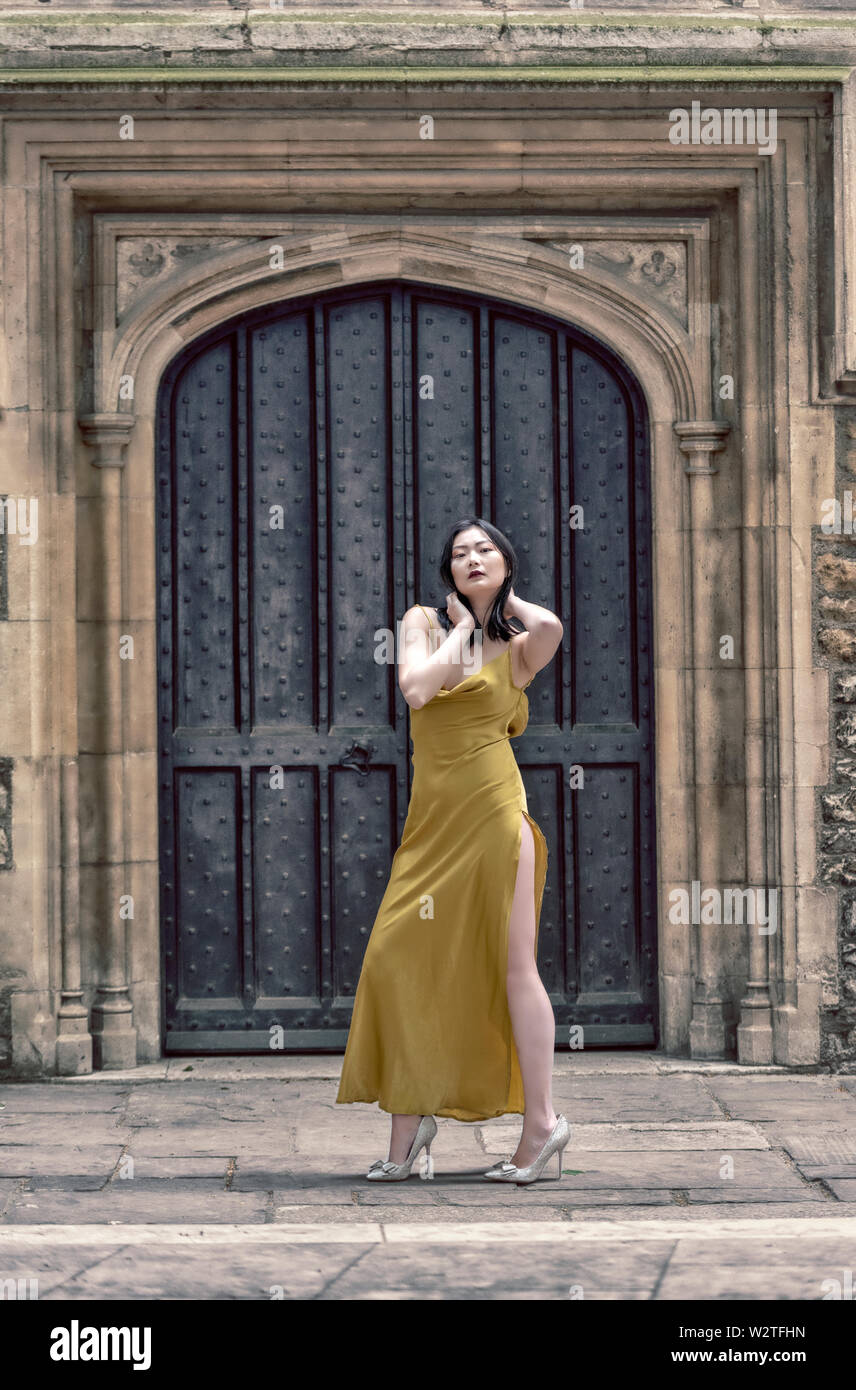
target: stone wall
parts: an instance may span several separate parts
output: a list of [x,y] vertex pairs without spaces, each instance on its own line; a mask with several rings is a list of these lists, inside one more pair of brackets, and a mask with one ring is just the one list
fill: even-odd
[[828,667],[831,681],[830,784],[821,794],[822,822],[818,847],[819,873],[822,881],[840,888],[838,978],[830,981],[825,1014],[823,1057],[832,1064],[856,1057],[856,891],[856,848],[856,530],[850,517],[851,500],[856,496],[856,415],[844,409],[838,415],[837,461],[834,498],[841,508],[839,516],[826,507],[814,541],[814,569],[816,580],[815,628],[820,662]]
[[840,65],[852,55],[856,41],[847,6],[839,0],[807,7],[780,0],[759,10],[748,3],[740,7],[724,3],[578,6],[543,0],[519,8],[489,3],[354,5],[319,3],[302,6],[207,4],[75,4],[54,0],[48,5],[0,7],[0,67],[9,71],[71,69],[125,70],[138,67],[160,70],[164,75],[184,69],[242,68],[250,75],[266,69],[328,67],[376,74],[384,69],[405,69],[410,73],[488,63],[498,69],[601,66],[601,81],[610,82],[610,67],[703,65],[708,67],[814,64]]

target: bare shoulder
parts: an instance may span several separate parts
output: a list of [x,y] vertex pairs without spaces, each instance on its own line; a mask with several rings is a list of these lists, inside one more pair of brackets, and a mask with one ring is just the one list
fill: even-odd
[[433,614],[433,610],[429,608],[426,610],[425,606],[415,604],[405,612],[403,619],[409,626],[416,626],[427,630],[430,625],[428,614]]
[[436,607],[429,605],[423,605],[417,604],[407,612],[418,614],[421,619],[421,625],[434,629],[441,629],[441,623],[438,615],[439,611]]

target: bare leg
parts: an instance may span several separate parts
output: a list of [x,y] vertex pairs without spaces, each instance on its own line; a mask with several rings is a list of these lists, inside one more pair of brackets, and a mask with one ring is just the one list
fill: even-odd
[[552,1007],[538,972],[535,957],[535,925],[534,892],[535,849],[533,831],[522,815],[521,848],[509,926],[507,996],[513,1032],[524,1088],[525,1110],[522,1134],[516,1151],[511,1160],[518,1167],[526,1166],[536,1158],[557,1122],[552,1100],[552,1073],[555,1036],[555,1021]]
[[388,1161],[400,1164],[405,1161],[420,1123],[421,1115],[392,1114],[390,1143]]

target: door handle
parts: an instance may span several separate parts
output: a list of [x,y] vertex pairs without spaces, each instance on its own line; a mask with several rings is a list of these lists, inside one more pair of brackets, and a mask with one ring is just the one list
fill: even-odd
[[340,763],[342,767],[349,768],[361,774],[365,774],[370,770],[371,758],[376,748],[369,742],[356,739],[342,757]]

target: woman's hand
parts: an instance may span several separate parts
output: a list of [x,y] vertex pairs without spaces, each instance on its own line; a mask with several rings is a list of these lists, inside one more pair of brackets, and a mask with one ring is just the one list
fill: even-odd
[[456,627],[467,627],[471,632],[475,627],[475,620],[472,614],[462,603],[456,592],[453,591],[446,596],[446,611],[451,623]]

